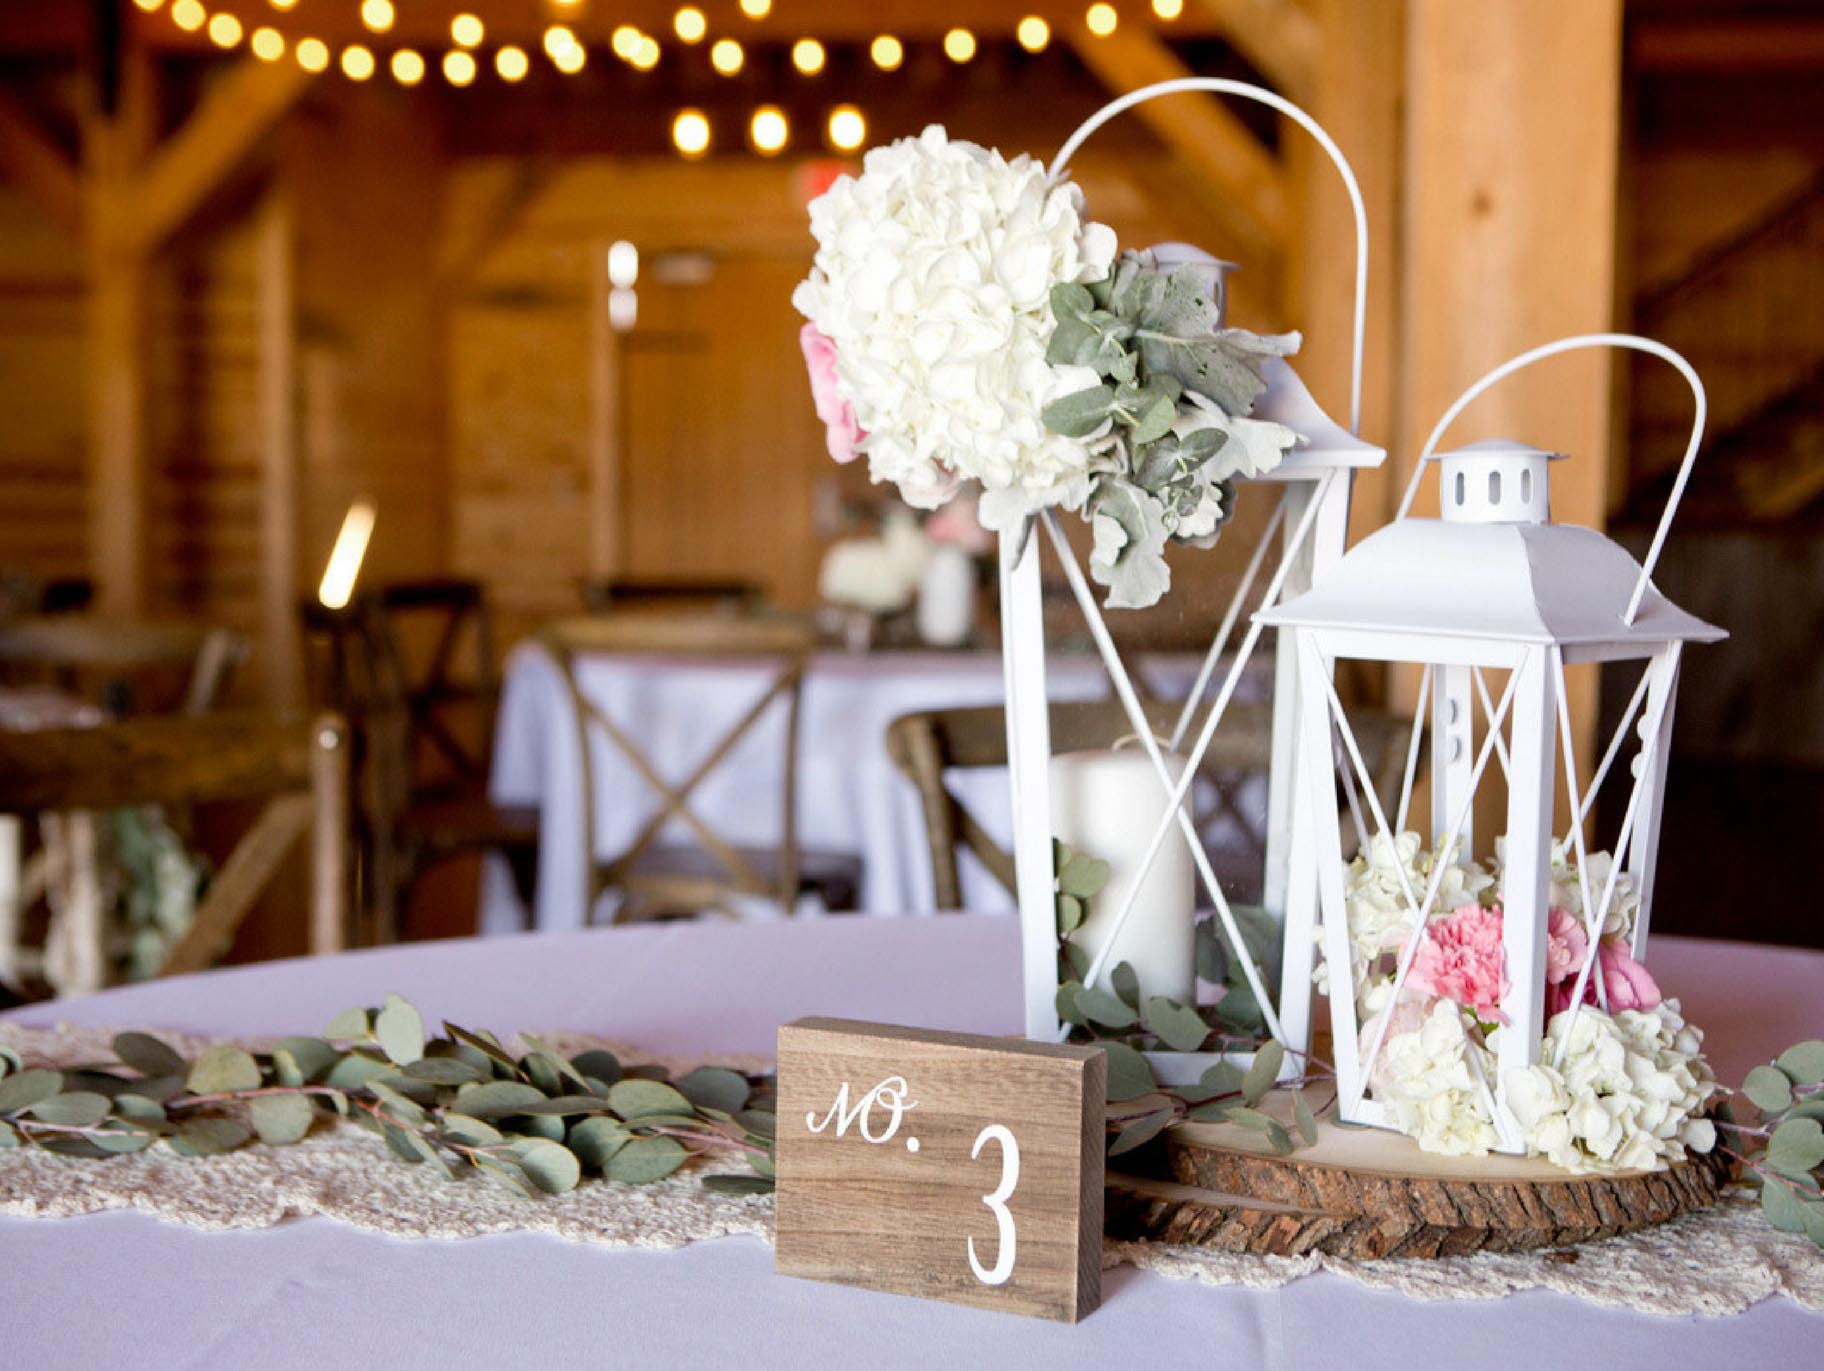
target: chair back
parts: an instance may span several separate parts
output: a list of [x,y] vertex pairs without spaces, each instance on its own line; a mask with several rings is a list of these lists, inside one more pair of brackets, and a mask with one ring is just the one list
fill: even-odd
[[[536,639],[556,662],[572,701],[580,733],[589,901],[592,910],[602,892],[617,887],[646,902],[654,913],[725,909],[729,896],[762,896],[789,911],[800,889],[796,810],[800,705],[805,670],[817,639],[807,621],[788,616],[608,615],[560,621],[541,630]],[[769,672],[758,698],[681,778],[668,778],[640,743],[637,721],[613,719],[584,689],[578,668],[588,656],[641,656],[764,663]],[[776,701],[784,703],[782,783],[778,850],[763,864],[739,849],[692,810],[691,795],[763,721]],[[596,789],[591,733],[601,735],[646,784],[657,804],[627,847],[603,864],[594,859]],[[695,870],[665,874],[651,871],[662,833],[675,820],[683,825],[704,862]]]
[[85,614],[59,614],[19,619],[0,625],[0,666],[45,678],[71,690],[84,685],[115,715],[163,711],[147,689],[156,675],[184,680],[183,690],[169,703],[184,714],[200,714],[220,706],[235,673],[250,655],[246,637],[228,628],[189,621],[124,620]]
[[765,600],[763,588],[755,582],[731,579],[681,579],[677,580],[615,577],[583,580],[579,585],[586,610],[592,614],[624,614],[632,612],[675,614],[681,612],[741,615],[759,612]]
[[313,955],[338,951],[344,944],[348,905],[346,767],[346,730],[341,719],[225,710],[199,717],[155,716],[93,727],[0,733],[0,813],[55,815],[149,805],[184,807],[223,801],[266,800],[260,813],[216,872],[194,913],[192,925],[165,957],[159,975],[203,970],[221,954],[294,845],[309,834],[312,869],[307,942]]
[[[890,723],[886,741],[890,760],[917,788],[923,812],[936,906],[947,911],[963,907],[958,849],[970,851],[1010,895],[1017,893],[1013,855],[1001,847],[947,785],[944,774],[951,769],[1003,768],[1007,765],[1006,714],[1000,705],[915,712]],[[1272,716],[1270,705],[1230,703],[1200,767],[1221,811],[1236,823],[1258,855],[1264,856],[1266,836],[1235,794],[1236,777],[1264,773],[1270,764]],[[1049,712],[1053,753],[1109,748],[1133,733],[1130,720],[1117,700],[1053,703]],[[1392,716],[1364,713],[1356,733],[1380,795],[1387,803],[1396,795],[1411,725]],[[1156,737],[1169,737],[1177,722],[1178,705],[1147,699],[1142,706]]]

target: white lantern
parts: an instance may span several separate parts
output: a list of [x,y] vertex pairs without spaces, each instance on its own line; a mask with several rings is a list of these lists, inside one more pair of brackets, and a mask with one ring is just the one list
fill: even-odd
[[[1279,630],[1314,708],[1301,712],[1281,1016],[1289,1037],[1309,1035],[1314,924],[1320,911],[1342,1119],[1376,1125],[1391,1119],[1370,1088],[1417,953],[1425,941],[1451,855],[1474,857],[1474,798],[1494,756],[1506,777],[1501,950],[1505,960],[1496,1079],[1478,1081],[1502,1151],[1524,1150],[1503,1089],[1508,1072],[1538,1063],[1542,1049],[1554,808],[1561,769],[1569,821],[1563,847],[1576,861],[1588,950],[1568,1003],[1580,1009],[1593,971],[1601,991],[1597,951],[1624,859],[1638,898],[1631,955],[1644,961],[1675,689],[1683,645],[1726,636],[1667,601],[1649,580],[1701,440],[1705,409],[1702,385],[1683,357],[1650,340],[1607,334],[1566,339],[1516,357],[1465,391],[1432,432],[1397,519],[1356,546],[1305,593],[1255,616]],[[1697,398],[1696,420],[1684,462],[1644,565],[1593,529],[1549,523],[1549,453],[1511,442],[1481,442],[1433,457],[1447,425],[1491,384],[1538,359],[1591,345],[1629,348],[1665,358],[1685,375]],[[1337,661],[1347,659],[1423,666],[1413,741],[1397,813],[1389,821],[1371,787],[1364,790],[1375,826],[1389,843],[1404,829],[1420,750],[1417,730],[1430,701],[1430,833],[1447,860],[1436,860],[1424,889],[1398,862],[1403,919],[1391,992],[1366,1028],[1358,1020],[1360,944],[1352,944],[1331,747],[1332,729],[1341,735],[1347,769],[1362,777],[1361,756],[1331,680]],[[1567,665],[1641,662],[1641,686],[1586,788],[1578,775],[1565,682]],[[1642,711],[1632,787],[1603,889],[1594,889],[1583,830],[1595,796]],[[1420,480],[1434,460],[1440,474],[1441,519],[1407,517]],[[1484,674],[1502,669],[1509,675],[1497,702]],[[1485,721],[1479,744],[1474,720],[1479,705]]]
[[[1261,636],[1262,625],[1250,622],[1231,654],[1231,639],[1274,547],[1263,605],[1308,587],[1344,550],[1353,469],[1380,465],[1386,453],[1354,436],[1359,426],[1367,252],[1366,217],[1354,175],[1334,142],[1307,113],[1267,90],[1222,78],[1189,78],[1138,89],[1103,108],[1068,139],[1051,169],[1058,174],[1087,137],[1116,115],[1148,99],[1194,91],[1238,96],[1267,104],[1311,132],[1343,176],[1356,217],[1356,280],[1350,429],[1345,430],[1325,417],[1291,367],[1276,359],[1267,365],[1268,388],[1257,400],[1253,415],[1291,427],[1305,440],[1260,481],[1281,487],[1282,497],[1229,604],[1170,738],[1157,740],[1075,555],[1050,511],[1001,536],[1000,580],[1008,739],[1018,897],[1022,926],[1025,1029],[1032,1039],[1057,1040],[1066,1031],[1055,1008],[1059,983],[1053,860],[1054,811],[1048,772],[1051,762],[1040,546],[1053,548],[1139,744],[1158,789],[1157,820],[1120,825],[1128,851],[1089,854],[1117,860],[1128,878],[1116,883],[1131,894],[1096,915],[1105,923],[1087,980],[1094,982],[1130,955],[1130,946],[1158,936],[1157,921],[1134,916],[1141,898],[1157,898],[1157,882],[1148,881],[1166,844],[1185,844],[1200,894],[1210,902],[1275,1038],[1285,1039],[1270,994],[1240,935],[1227,897],[1188,813],[1185,798]],[[1283,654],[1275,685],[1263,904],[1277,919],[1288,887],[1292,758],[1300,687]],[[1155,1071],[1167,1083],[1192,1082],[1215,1057],[1208,1054],[1155,1054]],[[1180,245],[1167,245],[1160,254],[1174,261],[1203,256]],[[1118,779],[1111,769],[1083,780],[1087,786]],[[1197,729],[1191,728],[1214,683],[1214,698]],[[1192,909],[1182,908],[1187,946]]]

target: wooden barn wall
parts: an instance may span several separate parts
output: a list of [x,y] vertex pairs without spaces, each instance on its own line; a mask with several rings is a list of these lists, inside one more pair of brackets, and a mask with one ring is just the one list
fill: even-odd
[[83,267],[77,243],[18,188],[0,181],[0,416],[0,575],[24,575],[36,581],[87,574],[87,547],[83,394]]

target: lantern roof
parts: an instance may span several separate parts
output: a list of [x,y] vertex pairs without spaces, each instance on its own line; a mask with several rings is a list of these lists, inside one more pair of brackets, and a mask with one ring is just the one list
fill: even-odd
[[1358,438],[1330,418],[1318,404],[1294,369],[1283,358],[1270,358],[1261,370],[1269,385],[1256,401],[1250,417],[1282,424],[1299,433],[1304,441],[1287,453],[1279,466],[1260,479],[1308,478],[1313,474],[1332,467],[1369,468],[1380,466],[1386,459],[1386,450]]
[[1727,634],[1676,606],[1649,584],[1632,624],[1623,618],[1642,568],[1628,552],[1598,532],[1572,524],[1459,522],[1407,517],[1382,528],[1353,548],[1310,590],[1254,616],[1268,626],[1347,629],[1562,645],[1630,642],[1717,641]]

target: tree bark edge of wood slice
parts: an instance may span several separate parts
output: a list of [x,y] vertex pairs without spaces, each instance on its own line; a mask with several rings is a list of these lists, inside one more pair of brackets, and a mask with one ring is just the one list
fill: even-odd
[[1325,1120],[1316,1144],[1283,1157],[1242,1142],[1226,1127],[1180,1126],[1162,1139],[1163,1176],[1147,1179],[1110,1175],[1105,1228],[1113,1238],[1198,1246],[1236,1253],[1289,1256],[1317,1253],[1348,1259],[1429,1258],[1556,1248],[1630,1233],[1716,1204],[1731,1167],[1721,1155],[1691,1156],[1662,1170],[1601,1175],[1565,1173],[1542,1161],[1496,1157],[1466,1161],[1423,1154],[1409,1138],[1382,1130],[1344,1130]]

